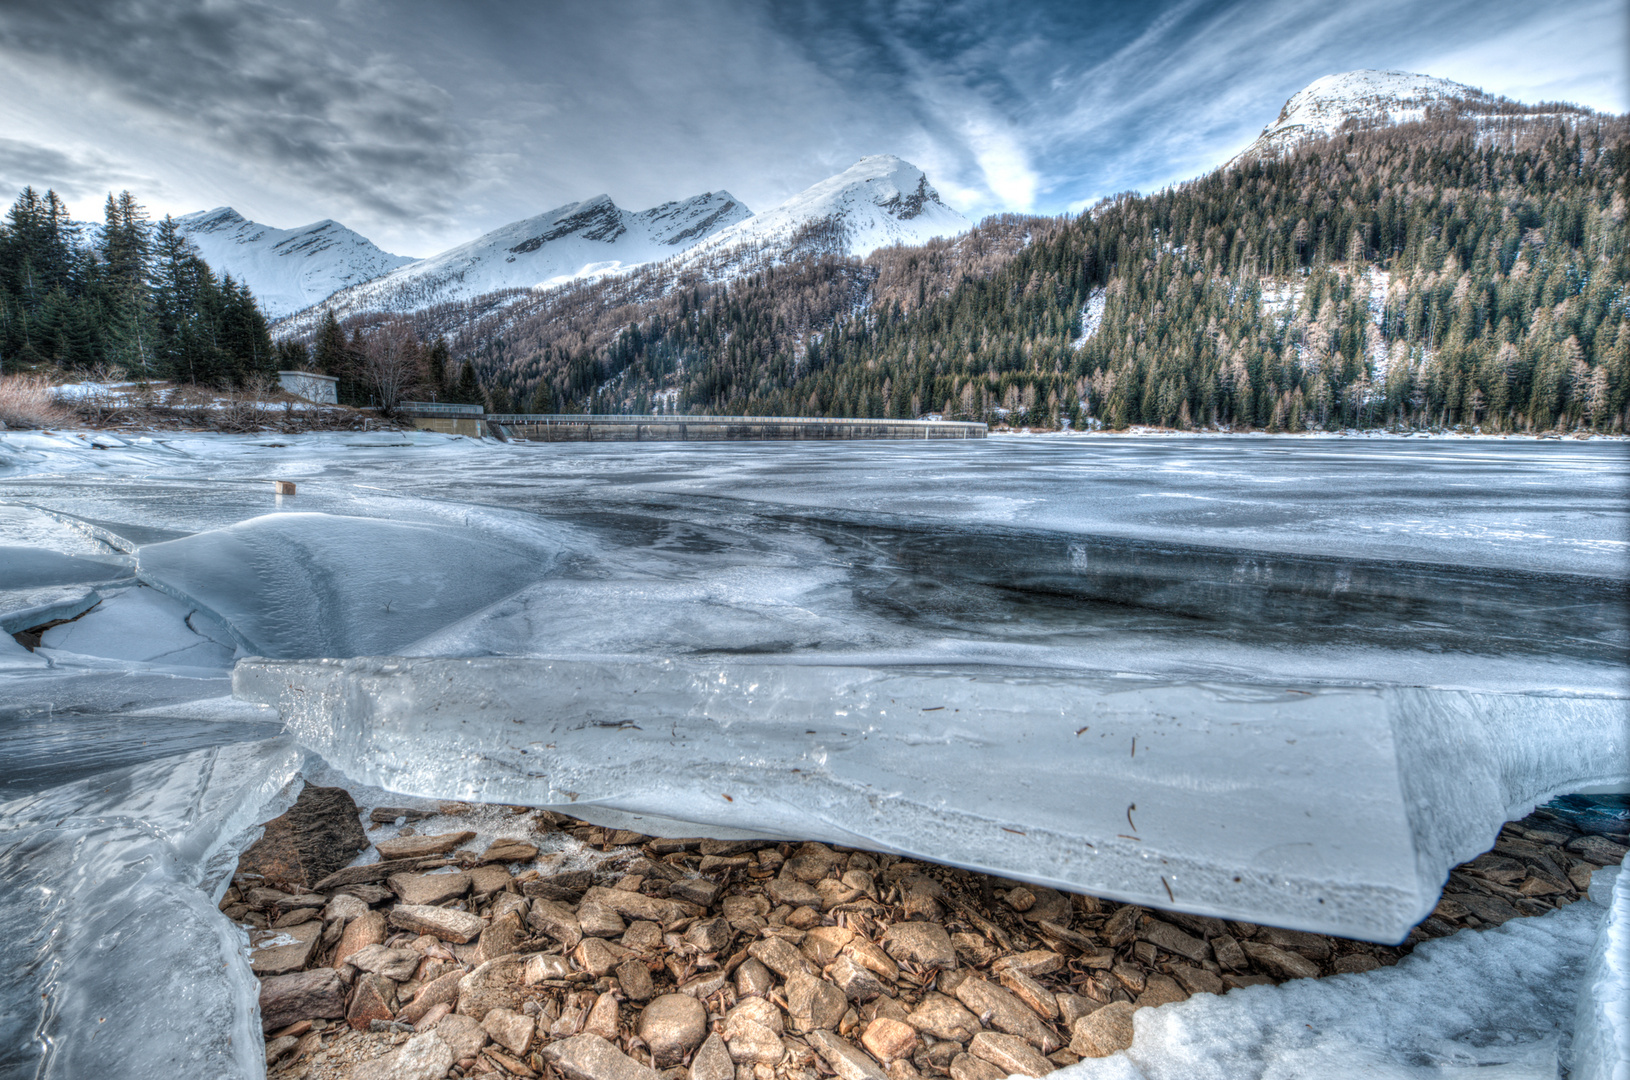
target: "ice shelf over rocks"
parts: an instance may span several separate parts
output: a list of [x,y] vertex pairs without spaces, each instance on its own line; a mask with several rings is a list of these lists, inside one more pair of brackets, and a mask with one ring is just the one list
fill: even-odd
[[1379,941],[1399,941],[1433,908],[1449,867],[1486,849],[1503,822],[1560,791],[1630,780],[1630,742],[1619,698],[1489,694],[1393,687],[1301,689],[1172,683],[1023,669],[626,658],[361,659],[338,661],[240,661],[233,675],[237,697],[278,707],[292,736],[349,776],[414,795],[564,808],[581,817],[649,832],[819,840],[892,851],[1126,901]]

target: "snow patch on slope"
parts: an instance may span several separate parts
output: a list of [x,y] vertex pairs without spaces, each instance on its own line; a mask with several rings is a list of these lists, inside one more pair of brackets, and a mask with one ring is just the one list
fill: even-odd
[[411,258],[384,252],[363,236],[330,219],[293,229],[277,229],[246,219],[228,206],[182,216],[177,221],[180,230],[217,274],[229,275],[247,285],[268,319],[279,319],[319,302],[338,291],[413,262]]

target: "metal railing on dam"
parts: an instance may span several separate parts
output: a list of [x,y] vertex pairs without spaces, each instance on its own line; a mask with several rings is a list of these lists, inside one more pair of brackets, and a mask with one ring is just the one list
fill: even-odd
[[577,441],[704,441],[898,439],[965,439],[986,437],[987,425],[975,422],[882,419],[730,416],[562,414],[486,414],[487,425],[497,425],[507,437],[527,441],[554,442]]

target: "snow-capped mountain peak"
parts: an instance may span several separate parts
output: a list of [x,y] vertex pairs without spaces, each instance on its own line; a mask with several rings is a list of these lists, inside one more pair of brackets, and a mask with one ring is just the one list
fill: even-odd
[[1333,135],[1351,120],[1368,127],[1422,120],[1428,108],[1452,101],[1494,104],[1496,99],[1482,91],[1461,83],[1426,75],[1398,71],[1358,70],[1321,77],[1288,99],[1277,118],[1263,130],[1260,136],[1230,164],[1281,153],[1303,142]]
[[231,207],[221,207],[177,218],[178,229],[195,246],[212,269],[246,283],[267,317],[275,320],[318,302],[337,291],[410,263],[413,259],[384,252],[363,236],[328,218],[296,229],[278,229],[246,219]]
[[636,212],[622,209],[605,193],[505,225],[471,241],[343,291],[325,305],[341,317],[365,311],[410,311],[512,289],[528,289],[621,272],[648,262],[666,259],[750,216],[748,208],[727,191],[715,191]]
[[895,155],[866,156],[852,166],[805,189],[778,206],[723,230],[685,255],[684,262],[704,267],[711,276],[729,276],[759,262],[795,257],[798,238],[813,230],[823,232],[825,244],[839,243],[845,254],[863,257],[880,248],[896,243],[916,244],[965,232],[972,224],[958,212],[944,204],[922,170]]

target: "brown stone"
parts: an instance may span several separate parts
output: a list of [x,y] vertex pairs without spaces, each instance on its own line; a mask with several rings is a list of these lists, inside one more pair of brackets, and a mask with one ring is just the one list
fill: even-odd
[[883,978],[886,982],[896,982],[899,976],[899,967],[880,946],[862,937],[857,937],[844,948],[844,953],[854,959],[857,963]]
[[747,947],[749,955],[783,978],[788,978],[795,972],[807,973],[812,971],[812,965],[799,951],[782,939],[771,937],[754,942]]
[[516,1055],[524,1055],[531,1044],[536,1025],[533,1018],[513,1010],[500,1007],[489,1010],[481,1022],[482,1028],[493,1041]]
[[1499,925],[1521,914],[1515,907],[1501,898],[1478,892],[1455,893],[1454,898],[1480,920],[1488,925]]
[[493,919],[481,932],[479,939],[480,958],[482,962],[517,952],[528,938],[518,913],[512,911]]
[[1630,848],[1623,839],[1614,840],[1600,834],[1586,834],[1568,841],[1564,846],[1564,850],[1598,866],[1608,867],[1623,865],[1630,857]]
[[401,1010],[401,1018],[416,1025],[425,1019],[438,1006],[457,1004],[459,985],[464,973],[459,968],[442,975],[423,985],[408,1005]]
[[620,1031],[620,1014],[619,1003],[616,993],[601,993],[590,1010],[584,1026],[584,1031],[614,1041],[618,1039]]
[[734,1063],[722,1038],[716,1034],[711,1034],[693,1056],[688,1080],[734,1080],[735,1074]]
[[532,954],[526,958],[523,976],[524,982],[528,985],[535,985],[539,983],[568,980],[576,973],[567,957],[554,954]]
[[788,1012],[804,1031],[836,1027],[848,1006],[844,993],[834,985],[804,971],[795,971],[786,978],[785,991]]
[[308,907],[292,909],[277,917],[271,925],[273,929],[282,929],[308,922],[320,918],[320,912]]
[[887,1074],[869,1057],[862,1051],[834,1033],[824,1030],[818,1030],[808,1034],[808,1042],[825,1060],[840,1080],[887,1080]]
[[382,861],[443,855],[453,851],[462,844],[474,838],[476,833],[467,831],[430,835],[400,836],[376,843]]
[[1147,981],[1147,972],[1132,964],[1117,962],[1111,971],[1115,978],[1126,991],[1133,994],[1139,994],[1145,989]]
[[1023,1037],[1046,1054],[1063,1047],[1063,1041],[1041,1022],[1035,1014],[1010,992],[981,978],[969,977],[956,987],[955,996],[986,1025],[1007,1033]]
[[1138,932],[1139,937],[1163,950],[1196,962],[1211,958],[1211,948],[1205,941],[1188,934],[1169,923],[1151,917],[1142,920]]
[[1054,994],[1031,977],[1015,970],[1002,972],[999,978],[1001,985],[1012,993],[1046,1021],[1055,1021],[1058,1017],[1058,1009]]
[[1176,965],[1173,969],[1173,975],[1176,979],[1189,994],[1202,993],[1221,994],[1225,990],[1220,976],[1202,968],[1185,965]]
[[874,1057],[885,1063],[898,1058],[908,1058],[919,1042],[917,1031],[906,1023],[885,1017],[878,1017],[867,1026],[861,1038],[861,1043]]
[[345,1016],[346,987],[335,971],[325,968],[269,977],[260,981],[259,1004],[264,1031],[275,1031],[302,1020],[321,1019],[339,1019]]
[[1188,995],[1173,977],[1155,971],[1148,976],[1145,989],[1136,999],[1136,1003],[1139,1008],[1158,1006],[1187,1000]]
[[583,933],[576,914],[563,903],[539,898],[532,900],[527,922],[532,928],[557,940],[567,949],[575,948],[582,939]]
[[315,889],[320,892],[335,890],[347,891],[372,903],[388,898],[390,893],[367,893],[355,887],[383,881],[392,874],[404,872],[414,872],[437,868],[448,865],[449,860],[441,856],[384,861],[358,866],[349,866],[335,872],[316,884]]
[[1006,956],[992,964],[991,971],[998,975],[1006,971],[1016,971],[1031,977],[1057,973],[1064,968],[1064,958],[1061,954],[1048,950],[1032,950]]
[[387,882],[403,903],[411,905],[436,906],[463,896],[469,892],[471,880],[468,874],[460,872],[448,873],[420,874],[399,874],[391,876]]
[[869,1001],[887,993],[887,989],[874,973],[856,962],[851,956],[845,954],[837,957],[827,969],[827,976],[844,994],[846,998],[857,1003]]
[[1372,955],[1367,953],[1349,953],[1337,957],[1331,964],[1336,974],[1355,974],[1375,970],[1381,966],[1380,962]]
[[1060,1016],[1060,1021],[1067,1030],[1072,1029],[1076,1020],[1102,1007],[1102,1003],[1082,995],[1060,993],[1055,996]]
[[1288,951],[1296,953],[1308,959],[1318,961],[1328,959],[1332,953],[1329,939],[1324,936],[1306,932],[1272,927],[1264,927],[1254,940]]
[[250,965],[255,974],[263,976],[279,975],[304,969],[311,959],[320,941],[323,930],[321,923],[309,922],[285,929],[253,931],[251,935]]
[[447,908],[403,904],[392,908],[388,916],[389,924],[398,929],[434,936],[442,940],[462,944],[473,941],[482,931],[486,923],[476,915]]
[[737,967],[735,975],[735,983],[738,998],[750,996],[767,997],[772,990],[775,982],[774,974],[762,962],[750,956]]
[[[724,1035],[730,1058],[735,1063],[748,1066],[757,1065],[774,1066],[782,1060],[786,1052],[780,1036],[775,1030],[751,1017],[734,1016],[727,1019]],[[749,999],[753,1001],[762,1001],[762,999]]]
[[1221,967],[1237,970],[1243,969],[1249,963],[1239,943],[1234,937],[1225,934],[1212,938],[1210,942],[1217,962]]
[[651,974],[644,961],[632,958],[620,964],[615,970],[618,983],[624,995],[632,1001],[647,1001],[654,995],[655,989]]
[[590,937],[583,940],[572,953],[573,962],[582,970],[597,978],[607,975],[617,965],[618,957],[603,939]]
[[352,992],[351,1001],[346,1014],[346,1020],[354,1030],[366,1031],[373,1020],[389,1021],[395,1017],[395,984],[382,976],[371,974],[362,974],[357,980]]
[[719,918],[696,921],[686,932],[685,940],[706,955],[721,951],[729,946],[734,934],[727,920]]
[[436,1031],[428,1031],[414,1036],[390,1053],[359,1064],[350,1073],[350,1080],[438,1080],[445,1076],[456,1060],[453,1051]]
[[600,903],[586,900],[577,908],[576,919],[583,935],[591,937],[608,938],[617,937],[626,932],[626,927],[623,919],[616,911]]
[[1017,1036],[992,1032],[981,1032],[973,1038],[968,1049],[970,1053],[997,1066],[1007,1076],[1018,1075],[1039,1077],[1054,1071],[1056,1067],[1041,1054],[1027,1041]]
[[996,1066],[985,1060],[967,1053],[958,1053],[950,1063],[949,1070],[952,1080],[1006,1080],[1007,1074]]
[[1143,913],[1141,909],[1133,905],[1126,905],[1116,910],[1107,921],[1103,930],[1104,938],[1110,947],[1118,949],[1136,936],[1138,922]]
[[582,1034],[547,1044],[541,1051],[543,1058],[554,1066],[569,1080],[662,1080],[661,1076],[653,1069],[630,1058],[605,1039],[593,1034]]
[[894,923],[884,934],[881,943],[888,955],[897,961],[906,960],[925,968],[951,969],[957,966],[956,955],[948,933],[938,924],[923,922]]
[[932,992],[924,996],[921,1004],[908,1015],[907,1022],[915,1029],[940,1040],[947,1040],[965,1044],[981,1029],[978,1017],[953,999],[942,994]]
[[659,1066],[676,1064],[700,1045],[707,1034],[707,1017],[705,1008],[698,999],[682,994],[666,994],[653,999],[642,1012],[638,1024],[638,1034],[651,1051],[654,1063]]
[[1280,979],[1317,977],[1320,973],[1317,965],[1301,956],[1281,949],[1275,946],[1254,941],[1246,941],[1241,945],[1253,964]]
[[1134,1039],[1134,1005],[1126,1002],[1113,1002],[1077,1020],[1072,1029],[1070,1050],[1084,1058],[1105,1057],[1132,1046]]
[[823,968],[836,958],[842,949],[854,939],[855,935],[853,931],[843,927],[833,926],[829,927],[817,926],[807,932],[800,947],[805,957],[818,967]]
[[481,1021],[492,1008],[520,1009],[523,1002],[530,996],[522,977],[526,962],[526,957],[516,954],[484,962],[459,980],[457,1012]]
[[421,954],[410,949],[391,949],[381,945],[370,945],[359,950],[348,959],[349,963],[364,972],[381,975],[397,983],[405,982],[413,978],[423,958]]
[[949,935],[957,957],[968,965],[977,967],[987,965],[1001,955],[999,950],[981,935],[967,932],[960,932]]
[[513,863],[532,862],[540,851],[537,845],[527,841],[517,839],[501,838],[493,841],[479,858],[481,863]]
[[479,898],[503,891],[509,887],[514,879],[503,865],[489,864],[475,867],[467,872],[470,880],[471,890]]
[[436,1023],[434,1030],[454,1052],[456,1060],[474,1058],[489,1041],[487,1033],[480,1023],[467,1016],[453,1014],[446,1017]]
[[584,894],[584,903],[597,903],[615,912],[624,918],[649,921],[664,925],[701,914],[694,906],[680,901],[659,899],[624,890],[599,887],[590,887]]
[[793,907],[809,906],[818,909],[823,901],[820,894],[809,885],[792,877],[784,875],[767,881],[764,889],[775,904]]
[[703,909],[710,908],[717,900],[721,887],[718,883],[706,878],[687,878],[671,882],[668,888],[669,895],[676,899],[694,904]]
[[359,810],[349,793],[338,787],[320,787],[307,784],[289,810],[266,824],[263,834],[239,859],[238,873],[260,874],[266,882],[276,885],[297,885],[310,888],[345,866],[369,845],[359,819]]

